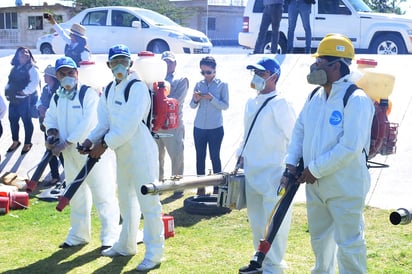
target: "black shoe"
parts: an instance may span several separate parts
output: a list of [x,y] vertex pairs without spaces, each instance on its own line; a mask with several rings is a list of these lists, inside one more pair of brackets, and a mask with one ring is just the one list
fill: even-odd
[[113,246],[103,245],[102,245],[100,249],[100,253],[101,252],[112,247]]
[[256,262],[252,261],[251,262],[249,265],[241,267],[239,270],[239,274],[261,274],[262,272],[262,268],[258,266]]
[[65,242],[61,244],[60,243],[59,248],[64,248],[62,249],[74,247],[72,245],[68,244]]
[[181,198],[183,195],[183,191],[175,191],[173,194],[173,198]]

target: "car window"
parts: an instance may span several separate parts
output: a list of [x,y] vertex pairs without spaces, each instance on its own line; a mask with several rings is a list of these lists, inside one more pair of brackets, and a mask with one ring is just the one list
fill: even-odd
[[113,10],[112,13],[112,19],[111,17],[112,22],[112,26],[118,26],[127,27],[131,27],[133,21],[138,21],[139,19],[135,16],[134,15],[127,12],[117,10]]
[[319,0],[318,3],[318,13],[321,14],[346,14],[350,15],[352,13],[351,12],[343,2],[339,0],[340,1],[332,0]]
[[86,26],[90,25],[99,26],[106,26],[107,16],[107,11],[95,11],[87,13],[81,23],[81,24]]

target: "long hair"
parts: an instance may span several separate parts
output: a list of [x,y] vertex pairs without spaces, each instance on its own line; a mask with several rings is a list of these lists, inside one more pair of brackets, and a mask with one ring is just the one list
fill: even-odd
[[30,61],[32,64],[36,63],[36,62],[34,58],[32,53],[29,48],[25,47],[19,47],[16,51],[14,56],[11,61],[11,65],[16,66],[21,65],[23,65],[19,63],[18,55],[21,51],[26,50],[29,52],[30,57]]

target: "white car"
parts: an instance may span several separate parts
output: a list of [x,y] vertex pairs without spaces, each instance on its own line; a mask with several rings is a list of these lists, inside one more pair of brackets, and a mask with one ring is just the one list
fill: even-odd
[[[133,53],[147,50],[156,53],[160,53],[169,50],[175,53],[202,54],[207,54],[211,52],[212,44],[204,33],[190,28],[183,27],[174,22],[169,18],[151,10],[134,7],[109,6],[107,7],[98,7],[86,9],[82,11],[69,20],[61,24],[62,28],[69,29],[73,23],[78,23],[85,26],[88,45],[92,53],[101,54],[107,53],[110,47],[115,44],[121,43],[127,45]],[[40,36],[37,42],[37,48],[42,54],[59,53],[63,53],[65,43],[56,33]]]
[[[352,41],[357,52],[363,52],[374,54],[403,54],[412,53],[412,19],[407,17],[393,14],[375,13],[361,0],[317,0],[312,6],[312,11],[310,17],[310,21],[312,32],[312,48],[317,48],[319,43],[326,34],[331,33],[340,33],[345,35]],[[245,8],[243,20],[243,31],[238,34],[238,40],[239,44],[247,48],[253,48],[257,38],[261,21],[263,8],[263,0],[249,0]],[[287,6],[285,5],[279,30],[279,41],[278,48],[280,53],[286,53],[288,22]],[[297,48],[305,48],[305,33],[299,17],[297,22],[293,44]],[[270,32],[265,42],[265,50],[270,49]]]

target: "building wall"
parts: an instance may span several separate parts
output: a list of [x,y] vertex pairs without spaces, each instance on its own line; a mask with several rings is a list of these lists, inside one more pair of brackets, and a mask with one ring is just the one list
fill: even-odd
[[73,8],[57,4],[48,6],[46,3],[42,6],[31,6],[27,5],[15,7],[10,7],[0,8],[0,33],[0,48],[12,48],[20,46],[24,46],[35,49],[37,38],[45,34],[53,33],[53,28],[47,21],[43,19],[43,12],[49,12],[53,14],[62,16],[62,20],[65,21],[72,17],[74,13],[74,9]]
[[[208,0],[195,0],[191,1],[172,1],[178,7],[186,8],[188,12],[187,13],[188,18],[181,23],[183,25],[202,31],[209,37],[214,45],[229,44],[238,44],[237,40],[238,34],[242,30],[244,6],[234,5],[208,5]],[[234,1],[234,3],[238,4],[238,2]],[[244,3],[241,0],[240,3]]]

